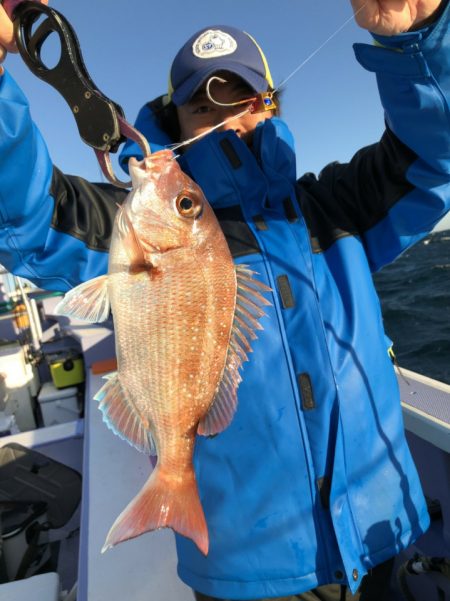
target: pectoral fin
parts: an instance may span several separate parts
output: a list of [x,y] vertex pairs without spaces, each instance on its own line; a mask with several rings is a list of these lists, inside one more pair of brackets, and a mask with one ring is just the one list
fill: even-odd
[[108,276],[104,275],[88,281],[70,290],[58,304],[55,309],[56,315],[63,315],[73,317],[93,323],[97,323],[105,321],[109,317],[110,309],[110,303],[107,286]]
[[131,273],[137,273],[150,270],[152,267],[151,263],[147,261],[144,251],[130,219],[124,207],[122,206],[117,217],[117,227],[122,244],[125,249],[129,259],[130,265],[129,269]]

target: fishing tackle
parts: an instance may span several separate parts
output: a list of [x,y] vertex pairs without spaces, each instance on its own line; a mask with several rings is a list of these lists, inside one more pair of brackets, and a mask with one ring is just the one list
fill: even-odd
[[255,100],[250,107],[250,112],[253,113],[266,112],[264,111],[276,110],[277,106],[273,98],[273,92],[269,91],[264,93],[258,94]]
[[[90,76],[85,66],[77,37],[71,25],[61,13],[39,2],[30,0],[0,0],[8,14],[13,19],[16,44],[23,59],[32,73],[55,88],[64,98],[69,105],[74,116],[80,136],[84,142],[93,148],[105,177],[114,185],[126,188],[131,187],[131,182],[122,182],[115,177],[110,158],[110,152],[117,152],[120,145],[128,139],[135,141],[140,147],[145,158],[150,154],[150,148],[147,140],[142,134],[126,121],[123,109],[116,103],[100,92]],[[42,49],[46,41],[53,32],[59,36],[61,48],[61,55],[57,63],[53,68],[49,68],[42,59]],[[43,16],[43,21],[36,25]]]
[[220,83],[227,83],[227,80],[217,76],[213,76],[208,79],[206,86],[206,94],[209,100],[215,105],[225,107],[232,107],[247,104],[248,105],[248,112],[253,113],[263,112],[276,109],[277,107],[275,102],[273,99],[273,91],[264,92],[252,97],[229,103],[223,103],[214,98],[211,93],[210,88],[212,82],[217,81]]
[[[144,157],[149,156],[150,148],[147,139],[125,120],[124,113],[121,107],[100,92],[91,79],[84,64],[78,40],[72,27],[61,13],[42,4],[37,0],[0,0],[9,16],[13,19],[17,46],[23,59],[33,73],[59,91],[70,106],[75,118],[80,135],[84,142],[93,147],[103,173],[110,182],[118,186],[128,188],[132,182],[125,183],[118,180],[114,174],[110,159],[109,153],[117,151],[119,146],[128,138],[136,142],[142,150]],[[344,28],[366,5],[365,3],[357,12],[348,19],[295,69],[274,89],[234,103],[220,103],[211,96],[209,88],[212,80],[227,81],[215,76],[209,79],[206,88],[206,93],[211,101],[220,106],[229,106],[248,105],[243,111],[226,119],[208,130],[190,139],[170,146],[174,150],[190,144],[228,123],[246,114],[275,110],[277,107],[273,97],[275,93]],[[61,56],[56,66],[49,69],[41,59],[41,49],[46,40],[53,32],[59,36],[61,47]],[[32,34],[33,27],[44,14],[46,18]]]
[[367,4],[366,2],[338,28],[303,61],[274,89],[264,93],[258,94],[256,96],[231,103],[222,103],[213,98],[210,92],[210,85],[213,80],[217,80],[223,84],[227,81],[217,76],[210,77],[206,85],[206,94],[210,101],[219,106],[237,106],[247,104],[247,108],[239,114],[229,117],[220,123],[194,137],[179,143],[170,146],[171,150],[176,150],[200,139],[213,131],[234,120],[248,113],[255,113],[273,110],[277,108],[273,97],[275,93],[285,86],[287,82],[317,54],[354,19],[360,12],[366,8]]

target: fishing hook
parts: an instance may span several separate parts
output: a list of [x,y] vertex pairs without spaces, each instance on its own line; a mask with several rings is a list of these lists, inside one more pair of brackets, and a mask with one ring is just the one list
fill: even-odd
[[224,103],[220,102],[213,97],[210,90],[210,86],[213,80],[217,80],[221,83],[227,83],[227,80],[217,76],[213,76],[208,79],[206,86],[206,94],[209,100],[214,104],[224,107],[230,107],[239,106],[245,104],[251,104],[248,108],[250,113],[262,112],[270,110],[274,110],[277,108],[273,98],[273,91],[258,94],[252,97],[229,103]]

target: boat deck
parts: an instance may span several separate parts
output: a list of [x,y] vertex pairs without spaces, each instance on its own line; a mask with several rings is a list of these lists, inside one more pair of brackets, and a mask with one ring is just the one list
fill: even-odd
[[[102,376],[93,374],[91,368],[95,362],[115,356],[112,330],[106,328],[77,326],[71,332],[79,338],[83,350],[87,374],[83,450],[83,488],[81,510],[77,601],[121,601],[126,598],[132,601],[193,601],[193,593],[177,578],[175,545],[172,531],[166,530],[149,533],[102,553],[101,549],[109,529],[119,514],[140,489],[150,474],[152,467],[149,457],[140,453],[111,432],[102,421],[102,415],[93,397],[103,383]],[[431,537],[421,539],[411,551],[428,552],[429,548],[438,546],[439,550],[432,553],[450,556],[450,386],[436,382],[418,374],[403,369],[398,374],[405,424],[412,451],[419,469],[426,495],[439,500],[442,510],[442,519],[431,528]],[[448,591],[448,583],[430,583],[435,589],[426,588],[425,578],[414,589],[415,593],[424,585],[424,591],[417,601],[429,601],[436,590]],[[22,444],[34,446],[43,435],[37,431],[18,435]],[[400,600],[399,591],[392,590],[392,601]],[[54,427],[68,432],[72,428],[67,424]],[[0,586],[0,601],[6,600]],[[81,435],[78,426],[71,434]],[[43,595],[35,601],[49,601]],[[2,439],[2,445],[9,441]],[[398,561],[404,561],[404,555]]]
[[406,429],[440,448],[450,454],[450,386],[405,369],[397,370],[398,379]]
[[[417,468],[428,504],[432,523],[428,531],[396,559],[395,574],[399,567],[416,554],[426,557],[443,557],[450,558],[450,386],[410,371],[402,369],[398,376],[407,439]],[[437,572],[430,572],[421,576],[408,576],[407,583],[417,601],[429,601],[433,599],[445,600],[450,599],[450,579]]]

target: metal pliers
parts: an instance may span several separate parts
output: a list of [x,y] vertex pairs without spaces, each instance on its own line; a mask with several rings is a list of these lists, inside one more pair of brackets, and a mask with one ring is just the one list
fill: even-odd
[[[78,39],[71,25],[61,13],[37,1],[29,0],[0,0],[5,10],[13,21],[16,44],[24,61],[33,73],[59,91],[69,105],[74,116],[82,140],[93,148],[105,177],[112,183],[121,187],[130,187],[130,182],[124,183],[116,178],[112,166],[109,153],[116,152],[121,144],[128,139],[135,141],[142,150],[144,157],[150,155],[150,147],[145,137],[126,121],[122,108],[99,91],[90,77],[83,60]],[[51,68],[47,67],[41,57],[41,50],[46,40],[54,32],[60,37],[61,55],[57,64]],[[36,26],[37,21],[42,21]]]

